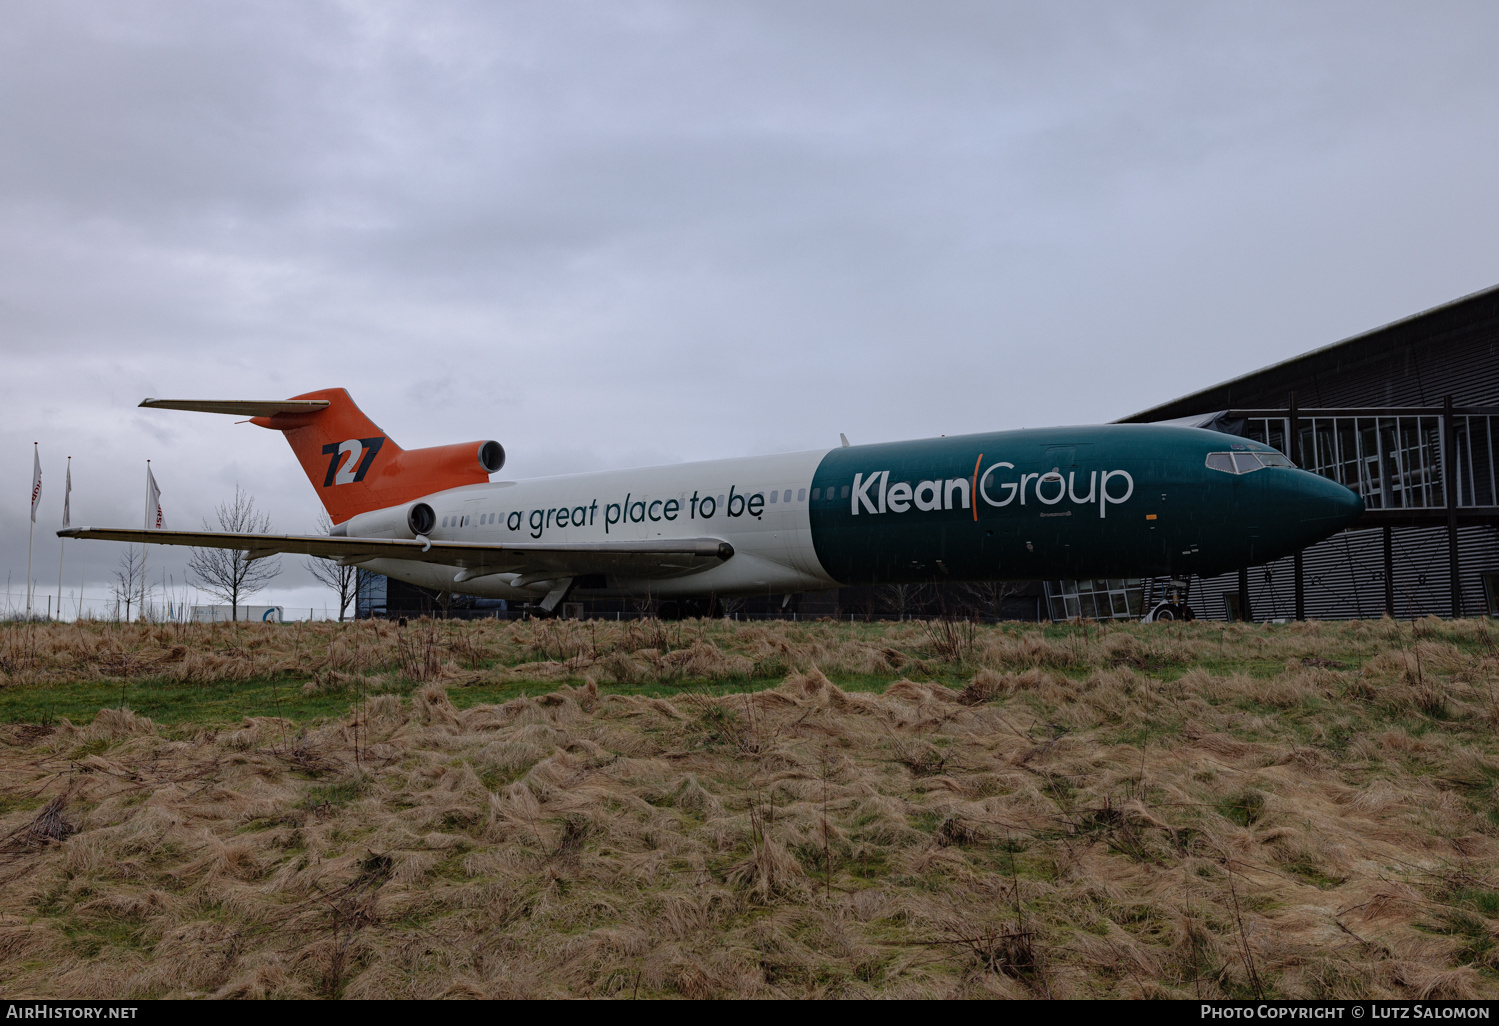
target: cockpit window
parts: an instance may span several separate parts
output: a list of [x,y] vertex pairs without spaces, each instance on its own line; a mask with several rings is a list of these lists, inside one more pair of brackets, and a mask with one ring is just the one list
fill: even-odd
[[1206,456],[1206,466],[1211,469],[1234,474],[1247,474],[1266,467],[1294,467],[1293,463],[1281,453],[1270,451],[1262,451],[1250,452],[1240,451],[1231,453],[1225,452],[1211,453]]

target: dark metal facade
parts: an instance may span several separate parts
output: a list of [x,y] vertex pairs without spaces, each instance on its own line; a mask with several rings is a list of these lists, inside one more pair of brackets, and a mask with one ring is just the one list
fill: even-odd
[[[1384,529],[1346,531],[1303,552],[1304,611],[1307,619],[1343,619],[1377,617],[1385,613]],[[1393,611],[1396,618],[1451,615],[1447,537],[1445,528],[1432,528],[1396,528],[1391,530],[1393,565],[1392,587]],[[1490,526],[1459,527],[1460,582],[1464,615],[1492,613],[1484,579],[1486,575],[1499,575],[1499,532]],[[1250,616],[1257,621],[1295,619],[1295,588],[1293,558],[1287,558],[1249,569]],[[1234,619],[1230,612],[1238,586],[1237,573],[1191,581],[1191,604],[1199,617],[1211,619]]]

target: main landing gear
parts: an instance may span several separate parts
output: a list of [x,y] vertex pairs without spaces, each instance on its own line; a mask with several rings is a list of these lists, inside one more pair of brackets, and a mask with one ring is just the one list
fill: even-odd
[[1163,586],[1160,600],[1151,607],[1142,622],[1159,622],[1190,621],[1195,619],[1195,613],[1187,603],[1188,582],[1178,579],[1171,579]]

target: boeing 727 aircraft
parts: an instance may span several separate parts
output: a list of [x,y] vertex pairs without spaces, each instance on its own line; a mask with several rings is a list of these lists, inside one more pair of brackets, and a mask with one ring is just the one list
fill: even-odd
[[144,407],[250,416],[255,425],[283,432],[335,525],[330,537],[80,527],[58,532],[63,537],[239,549],[256,558],[287,552],[335,559],[429,589],[536,603],[549,613],[566,598],[649,597],[676,602],[714,596],[789,594],[855,584],[1211,575],[1289,555],[1353,524],[1364,512],[1361,498],[1333,481],[1296,468],[1281,453],[1253,441],[1202,429],[1152,425],[1113,425],[1021,430],[519,481],[490,481],[505,463],[504,449],[494,440],[403,451],[362,413],[343,389],[328,389],[281,401],[145,400]]

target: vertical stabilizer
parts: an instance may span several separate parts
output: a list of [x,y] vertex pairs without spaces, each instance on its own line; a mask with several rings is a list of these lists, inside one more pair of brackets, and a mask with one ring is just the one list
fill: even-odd
[[321,390],[278,401],[148,399],[141,404],[146,407],[251,416],[251,423],[283,432],[333,522],[338,525],[356,514],[397,505],[443,490],[485,482],[504,465],[505,453],[497,441],[480,441],[404,451],[362,413],[344,388]]
[[497,442],[483,441],[412,450],[403,450],[362,412],[343,388],[320,390],[293,397],[294,401],[324,401],[329,405],[312,412],[293,412],[254,417],[252,423],[283,432],[335,525],[357,514],[396,505],[449,488],[488,482],[490,474],[499,470],[504,464],[504,450]]

